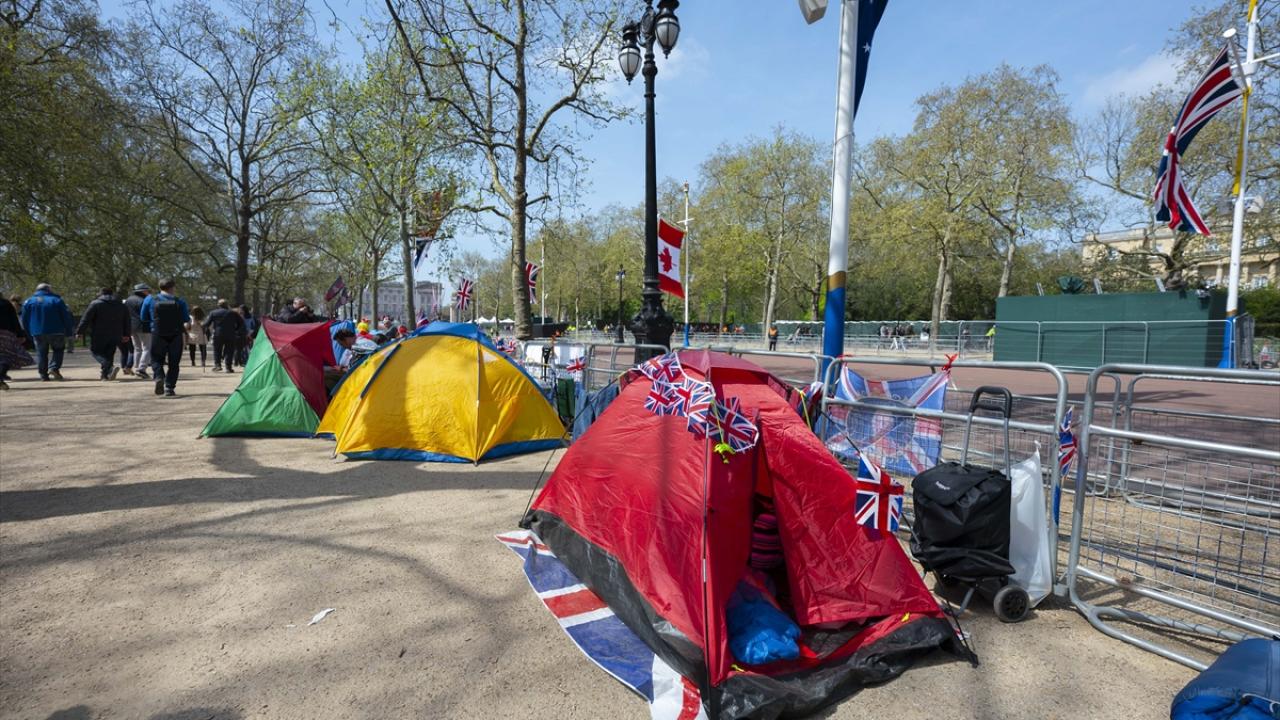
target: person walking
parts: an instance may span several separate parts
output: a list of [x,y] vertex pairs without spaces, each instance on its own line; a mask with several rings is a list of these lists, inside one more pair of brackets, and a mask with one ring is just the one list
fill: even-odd
[[205,314],[202,308],[196,306],[191,309],[191,321],[186,324],[185,340],[188,350],[192,367],[196,367],[195,358],[198,346],[201,359],[200,367],[204,367],[207,363],[207,337],[202,323],[205,319]]
[[126,368],[126,374],[131,374],[143,379],[148,379],[147,371],[151,364],[150,335],[143,324],[141,318],[141,312],[142,306],[151,293],[149,286],[143,282],[134,286],[132,294],[124,301],[130,315],[132,328],[131,335],[133,350],[133,361],[132,370]]
[[140,316],[143,327],[151,336],[151,356],[155,385],[155,394],[170,397],[176,396],[176,383],[178,379],[183,351],[183,326],[191,320],[187,303],[176,295],[176,280],[166,279],[160,285],[160,294],[146,298],[142,306]]
[[203,329],[212,340],[214,360],[213,372],[229,372],[234,372],[233,368],[238,339],[243,330],[244,324],[240,314],[231,309],[226,299],[218,299],[216,308],[210,312],[203,324]]
[[768,336],[768,351],[775,351],[777,346],[779,332],[775,326],[770,326],[767,334]]
[[245,327],[245,338],[238,343],[236,359],[240,366],[246,366],[249,352],[253,344],[260,325],[258,319],[254,317],[248,305],[243,303],[238,309],[240,314],[244,321]]
[[122,338],[131,333],[132,325],[127,308],[115,297],[111,288],[102,288],[99,295],[87,308],[76,330],[76,336],[90,335],[90,352],[100,365],[100,380],[115,380],[120,369],[113,365],[115,353]]
[[[62,298],[54,293],[48,283],[39,283],[35,292],[22,306],[21,322],[27,333],[35,339],[39,375],[43,381],[63,379],[60,369],[64,357],[66,336],[74,332],[75,321]],[[52,350],[52,361],[49,355]]]
[[18,313],[11,302],[0,300],[0,391],[9,389],[8,382],[9,378],[8,373],[11,369],[20,369],[33,363],[34,359],[26,352],[24,345],[25,334],[18,319]]

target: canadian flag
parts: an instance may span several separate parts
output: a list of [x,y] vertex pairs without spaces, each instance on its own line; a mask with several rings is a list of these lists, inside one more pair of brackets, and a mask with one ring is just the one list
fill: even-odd
[[680,264],[680,256],[683,238],[686,233],[674,225],[668,223],[660,217],[658,223],[658,260],[659,288],[663,291],[684,299],[684,291],[681,279]]

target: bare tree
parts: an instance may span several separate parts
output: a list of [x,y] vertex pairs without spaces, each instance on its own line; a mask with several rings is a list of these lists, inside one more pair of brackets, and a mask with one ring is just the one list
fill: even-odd
[[308,112],[304,98],[288,90],[297,55],[313,47],[309,13],[303,0],[232,0],[222,4],[229,14],[221,15],[199,0],[182,0],[171,6],[163,6],[156,0],[145,0],[129,30],[135,52],[131,69],[131,82],[137,100],[147,106],[173,151],[198,176],[211,178],[209,191],[225,196],[225,212],[206,217],[207,224],[234,237],[234,302],[243,303],[248,279],[255,217],[274,206],[296,202],[313,191],[305,161],[305,142],[297,130],[298,120]]
[[[617,1],[571,2],[552,0],[384,0],[404,46],[415,63],[428,99],[446,108],[459,143],[476,152],[485,178],[480,197],[462,207],[501,219],[510,229],[509,271],[514,295],[518,337],[527,338],[532,334],[530,303],[525,287],[526,242],[530,213],[574,185],[579,160],[574,147],[576,137],[568,119],[587,124],[604,123],[623,115],[601,92],[607,70],[613,64]],[[416,41],[414,30],[422,32],[422,41]]]

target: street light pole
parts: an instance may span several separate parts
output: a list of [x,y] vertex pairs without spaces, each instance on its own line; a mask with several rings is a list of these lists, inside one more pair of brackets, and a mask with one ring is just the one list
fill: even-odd
[[[674,12],[679,4],[678,0],[659,0],[657,13],[650,0],[641,21],[628,24],[623,31],[623,45],[619,54],[620,66],[629,83],[636,76],[641,55],[637,41],[643,44],[643,73],[645,84],[645,221],[644,242],[645,258],[641,310],[632,320],[631,328],[637,344],[669,346],[674,329],[674,318],[665,310],[659,283],[657,248],[657,205],[656,136],[654,112],[656,64],[654,50],[655,40],[667,56],[674,47],[679,33],[679,24]],[[640,362],[656,354],[652,349],[636,349],[636,361]]]
[[624,268],[620,267],[616,274],[616,279],[618,283],[618,318],[615,330],[615,341],[620,344],[625,343],[624,329],[623,282],[626,274]]

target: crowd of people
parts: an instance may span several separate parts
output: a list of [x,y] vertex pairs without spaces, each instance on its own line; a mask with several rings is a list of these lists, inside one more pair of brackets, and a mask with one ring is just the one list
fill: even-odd
[[[200,306],[191,306],[178,293],[176,280],[165,279],[155,293],[147,283],[136,284],[127,298],[118,298],[113,288],[103,287],[77,320],[64,300],[48,283],[40,283],[28,299],[15,295],[0,304],[0,390],[9,390],[10,371],[35,365],[40,379],[45,382],[63,381],[62,369],[66,351],[73,351],[76,340],[87,341],[102,381],[115,381],[121,374],[153,382],[156,396],[175,397],[184,354],[193,367],[206,367],[212,345],[213,372],[232,373],[245,365],[260,324],[247,305],[234,305],[221,298],[207,314]],[[318,319],[304,298],[297,298],[275,318],[284,323],[315,323]]]

